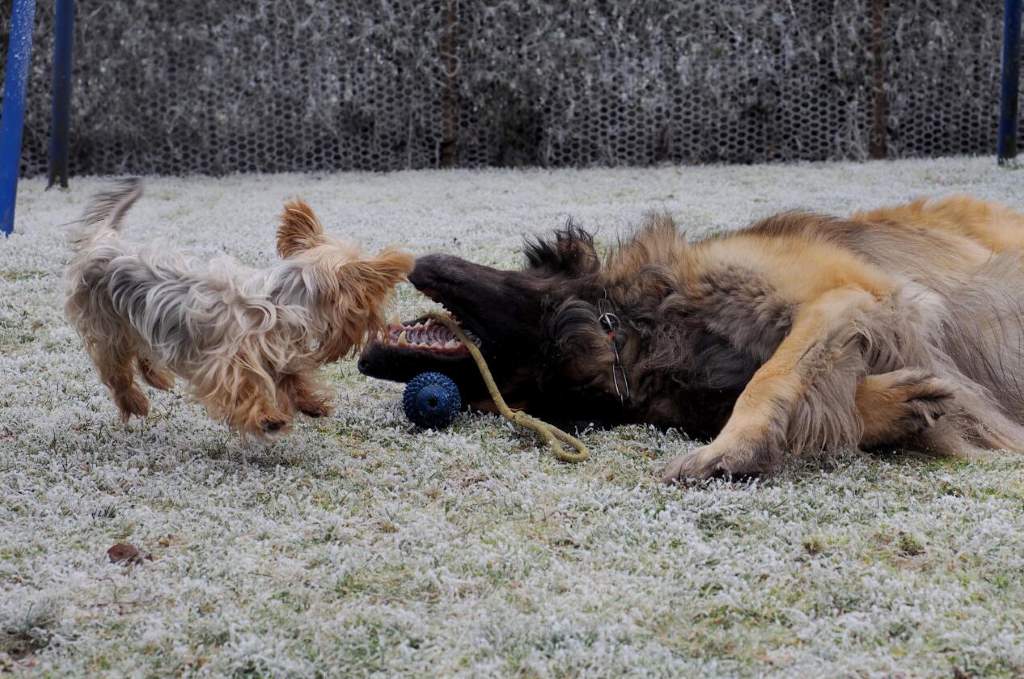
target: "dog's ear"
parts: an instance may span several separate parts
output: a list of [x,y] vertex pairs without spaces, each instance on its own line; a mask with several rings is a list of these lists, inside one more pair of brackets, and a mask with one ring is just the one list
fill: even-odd
[[277,234],[277,249],[280,256],[286,258],[321,244],[323,240],[324,228],[310,206],[300,199],[290,200],[285,204]]
[[577,225],[570,219],[563,229],[556,231],[554,240],[537,240],[526,244],[524,251],[527,259],[527,268],[546,275],[555,275],[560,274],[573,277],[596,272],[600,267],[600,261],[596,252],[593,235]]
[[365,299],[385,299],[397,283],[403,281],[412,270],[415,260],[411,254],[397,250],[386,249],[374,257],[358,259],[344,263],[337,270],[339,288],[342,294],[352,299],[361,297]]
[[331,332],[322,342],[320,360],[324,362],[335,361],[361,346],[366,336],[376,337],[385,327],[385,307],[396,285],[404,280],[413,267],[415,260],[413,256],[401,251],[388,249],[371,258],[360,258],[343,262],[332,269],[336,279],[335,294],[322,296],[322,302],[328,306],[323,310],[333,318],[329,324]]
[[561,303],[547,319],[548,335],[552,338],[555,351],[552,357],[562,376],[577,384],[588,384],[592,387],[612,388],[606,377],[610,377],[614,361],[614,352],[607,331],[600,325],[598,307],[580,299],[570,298]]

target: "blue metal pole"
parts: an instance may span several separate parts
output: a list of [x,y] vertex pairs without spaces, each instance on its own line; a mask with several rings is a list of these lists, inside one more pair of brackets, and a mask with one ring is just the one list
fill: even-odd
[[13,0],[8,52],[5,68],[5,78],[2,111],[0,115],[0,230],[8,237],[13,230],[14,212],[20,159],[25,97],[31,55],[32,33],[35,9],[35,0]]
[[1018,101],[1021,27],[1021,0],[1005,0],[1000,103],[1000,115],[997,150],[998,162],[1001,166],[1017,156]]
[[56,0],[55,17],[55,34],[53,64],[53,79],[52,124],[49,150],[48,189],[59,179],[61,188],[68,188],[69,133],[70,123],[70,106],[72,85],[73,37],[75,10],[74,0]]

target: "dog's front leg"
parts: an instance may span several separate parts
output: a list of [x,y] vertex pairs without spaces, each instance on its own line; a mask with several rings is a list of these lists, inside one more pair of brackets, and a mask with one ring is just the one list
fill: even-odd
[[331,396],[330,391],[318,382],[315,375],[311,370],[284,375],[279,380],[278,387],[288,404],[288,409],[295,409],[312,418],[324,417],[332,414]]
[[760,367],[739,397],[723,430],[711,443],[691,453],[678,456],[669,462],[663,473],[663,480],[670,483],[682,479],[701,479],[716,475],[747,475],[768,472],[781,460],[786,448],[786,439],[795,406],[806,394],[816,378],[829,370],[843,352],[863,350],[858,346],[852,346],[857,319],[878,303],[875,296],[859,287],[844,287],[830,290],[799,307],[789,333],[769,359]]

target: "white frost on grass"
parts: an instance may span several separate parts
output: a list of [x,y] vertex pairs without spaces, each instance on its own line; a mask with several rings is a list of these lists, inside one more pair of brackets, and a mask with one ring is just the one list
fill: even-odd
[[[973,465],[908,456],[844,456],[836,462],[807,462],[756,484],[667,489],[655,480],[665,458],[693,444],[677,434],[637,426],[586,434],[594,459],[580,466],[559,465],[531,439],[493,416],[462,417],[449,432],[420,433],[406,423],[397,405],[401,386],[363,379],[349,360],[326,369],[338,392],[338,413],[326,421],[301,423],[290,437],[272,445],[242,445],[178,393],[155,394],[149,420],[123,426],[60,310],[65,227],[104,180],[76,179],[70,192],[44,191],[42,180],[21,182],[16,235],[0,245],[0,667],[55,675],[190,674],[479,676],[766,675],[1020,675],[1024,668],[1024,461],[1012,455]],[[694,233],[733,228],[778,210],[803,207],[836,213],[922,196],[964,191],[1022,206],[1021,177],[984,158],[852,164],[557,171],[471,171],[153,179],[129,219],[129,237],[167,242],[204,258],[229,253],[256,265],[270,260],[276,218],[286,197],[303,195],[331,229],[358,238],[370,249],[397,242],[421,253],[443,250],[489,264],[516,265],[523,234],[545,234],[572,214],[608,244],[650,210],[667,210]],[[108,563],[106,548],[121,540],[135,544],[154,559],[130,568]],[[407,285],[399,292],[399,312],[406,318],[429,305]]]

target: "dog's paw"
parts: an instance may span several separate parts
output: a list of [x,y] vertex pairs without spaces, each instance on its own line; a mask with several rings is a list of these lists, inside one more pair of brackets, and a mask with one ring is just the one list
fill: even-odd
[[133,384],[127,389],[114,393],[114,400],[121,414],[122,421],[127,422],[131,416],[136,416],[144,418],[148,415],[149,409],[149,402],[146,396],[138,387]]
[[311,401],[297,404],[298,411],[311,418],[315,418],[326,417],[332,414],[333,410],[333,406],[327,401]]
[[933,426],[942,417],[952,410],[955,396],[953,392],[944,381],[933,377],[907,388],[906,400],[902,404],[903,412],[900,423],[905,430],[907,435],[917,434]]
[[697,481],[715,477],[722,477],[731,479],[746,478],[760,474],[769,466],[768,462],[771,458],[766,448],[753,444],[727,444],[716,441],[712,442],[690,453],[673,458],[662,472],[662,481],[666,483],[678,483],[682,481],[693,480]]
[[955,392],[949,383],[924,371],[915,369],[903,369],[869,377],[871,388],[882,397],[868,401],[869,411],[860,413],[865,423],[865,431],[860,445],[866,448],[895,443],[920,435],[935,425],[938,420],[955,409]]
[[311,418],[319,418],[328,416],[332,413],[332,409],[326,405],[322,407],[317,407],[301,408],[299,412]]
[[716,459],[710,459],[704,452],[705,448],[701,448],[695,451],[676,456],[671,460],[662,471],[661,476],[662,483],[671,484],[692,480],[703,480],[713,476],[720,460]]

